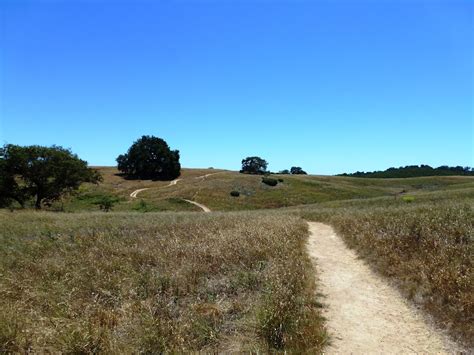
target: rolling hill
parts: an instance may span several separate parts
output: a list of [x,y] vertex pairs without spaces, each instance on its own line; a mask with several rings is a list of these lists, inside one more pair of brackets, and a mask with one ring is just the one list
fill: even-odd
[[[114,167],[98,167],[105,180],[99,185],[84,184],[77,195],[70,197],[53,207],[68,211],[89,210],[97,210],[97,200],[104,196],[111,196],[117,200],[114,211],[200,211],[199,207],[186,203],[184,199],[198,202],[216,211],[248,210],[286,207],[351,200],[350,204],[362,200],[373,199],[375,204],[380,199],[400,200],[407,195],[425,199],[438,198],[446,192],[470,196],[474,194],[474,177],[462,176],[445,176],[396,179],[354,178],[350,177],[305,175],[271,175],[280,182],[276,186],[272,187],[262,183],[262,176],[243,174],[233,171],[214,169],[183,169],[178,181],[128,180],[121,176]],[[231,197],[230,192],[234,190],[240,192],[240,197]],[[134,192],[136,197],[129,196]]]

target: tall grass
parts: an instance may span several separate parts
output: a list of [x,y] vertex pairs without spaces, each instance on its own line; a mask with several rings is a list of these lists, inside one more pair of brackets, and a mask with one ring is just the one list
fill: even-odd
[[167,214],[97,213],[61,214],[26,212],[0,213],[0,352],[146,352],[175,352],[195,350],[216,351],[266,351],[273,349],[320,351],[326,337],[314,298],[313,270],[304,249],[307,233],[306,224],[297,217],[284,217],[263,213],[250,215],[246,213],[218,214]]
[[474,211],[472,201],[467,199],[461,202],[423,203],[398,204],[394,207],[379,207],[361,203],[355,206],[335,208],[311,208],[301,209],[300,213],[308,219],[326,221],[333,225],[349,246],[354,249],[372,265],[374,269],[394,282],[406,297],[422,307],[442,326],[450,331],[454,338],[472,347],[474,342]]

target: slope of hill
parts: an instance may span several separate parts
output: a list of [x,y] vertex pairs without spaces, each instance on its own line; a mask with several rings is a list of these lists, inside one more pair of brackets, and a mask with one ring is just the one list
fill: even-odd
[[[261,176],[243,174],[233,171],[210,169],[183,169],[178,182],[171,185],[169,181],[127,180],[120,176],[115,168],[109,167],[98,168],[104,177],[103,183],[96,185],[84,184],[77,195],[58,204],[54,208],[61,207],[68,211],[83,210],[97,210],[97,200],[104,195],[112,196],[119,200],[113,210],[120,211],[200,211],[199,207],[186,203],[184,199],[195,201],[207,206],[212,210],[223,211],[275,208],[335,201],[388,197],[407,195],[416,195],[444,191],[459,191],[467,188],[466,194],[474,188],[474,177],[427,177],[400,179],[374,179],[331,176],[293,175],[271,175],[275,178],[281,180],[275,188],[264,184]],[[234,190],[241,192],[239,197],[231,197],[230,192]],[[136,193],[136,198],[129,197],[136,190],[143,190]]]

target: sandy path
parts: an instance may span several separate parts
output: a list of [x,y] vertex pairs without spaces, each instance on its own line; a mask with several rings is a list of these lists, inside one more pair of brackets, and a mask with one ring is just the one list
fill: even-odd
[[[143,189],[138,189],[132,192],[130,195],[131,198],[137,198],[137,194],[142,191],[144,191],[149,189],[151,188],[141,188]],[[181,179],[177,179],[173,180],[167,185],[163,187],[167,187],[171,186],[176,185],[178,181],[183,180]]]
[[211,212],[211,210],[206,206],[197,202],[191,200],[183,199],[183,200],[187,202],[195,205],[199,207],[205,212],[208,213],[206,212]]
[[138,193],[142,191],[148,190],[150,188],[144,188],[140,189],[133,191],[130,195],[131,198],[136,198]]
[[[131,198],[137,198],[137,194],[143,191],[150,189],[151,188],[141,188],[143,189],[138,189],[132,192],[130,195]],[[195,177],[195,179],[204,179],[212,175],[218,174],[223,172],[216,172],[214,173],[210,173],[200,176]],[[167,185],[163,187],[166,187],[176,185],[178,181],[183,180],[180,178],[173,180]]]
[[405,354],[410,353],[435,354],[452,353],[458,350],[448,339],[425,322],[420,313],[407,303],[398,292],[376,275],[362,260],[357,258],[355,252],[347,248],[341,239],[334,232],[331,227],[320,223],[309,223],[310,235],[307,247],[310,255],[313,259],[319,272],[319,290],[327,297],[322,300],[325,304],[324,315],[327,319],[327,325],[331,338],[331,343],[325,351],[329,354],[372,354],[376,353]]

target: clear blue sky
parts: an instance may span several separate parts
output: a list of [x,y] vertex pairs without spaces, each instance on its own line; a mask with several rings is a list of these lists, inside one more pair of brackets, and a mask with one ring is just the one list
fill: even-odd
[[408,164],[453,165],[474,165],[473,98],[473,23],[474,1],[400,0],[355,1],[189,0],[174,1],[50,0],[0,0],[1,23],[0,36],[0,143],[58,145],[68,147],[92,165],[114,165],[116,156],[126,151],[133,141],[145,134],[162,137],[175,149],[180,149],[183,167],[213,167],[239,169],[241,159],[250,155],[258,155],[268,160],[270,169],[274,171],[297,165],[311,173],[324,174],[380,169]]

